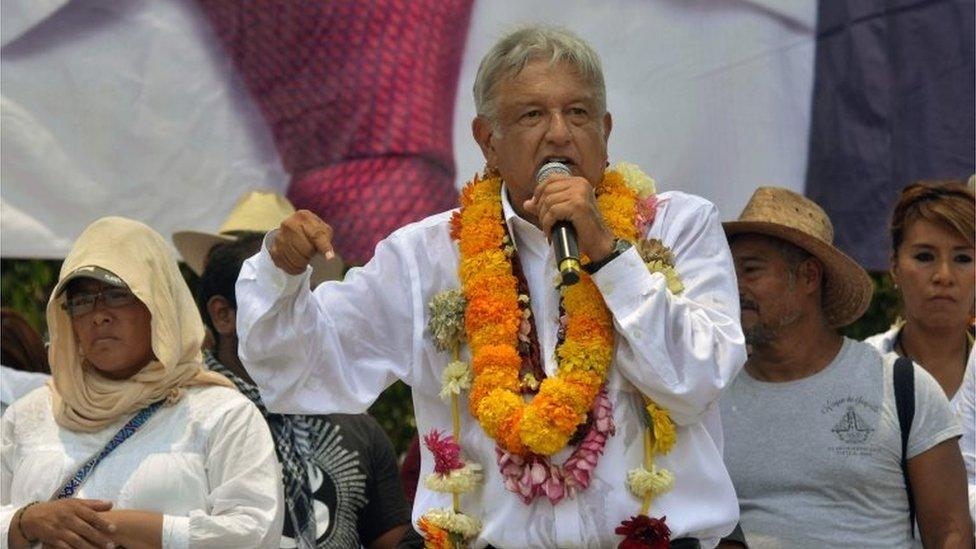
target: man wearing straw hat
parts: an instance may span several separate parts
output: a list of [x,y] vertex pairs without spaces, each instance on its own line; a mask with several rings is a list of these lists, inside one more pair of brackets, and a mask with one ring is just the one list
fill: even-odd
[[869,345],[841,336],[837,330],[857,320],[869,305],[873,288],[871,279],[859,265],[832,245],[834,233],[829,218],[815,203],[784,188],[758,188],[738,220],[723,224],[732,249],[740,292],[742,325],[750,351],[746,366],[720,400],[725,438],[725,460],[740,500],[742,527],[751,547],[910,547],[915,543],[909,501],[913,498],[921,537],[926,546],[972,547],[973,533],[968,511],[965,470],[956,440],[962,432],[954,420],[942,389],[924,369],[907,363],[898,367],[914,373],[914,414],[905,449],[907,476],[902,472],[902,438],[895,400],[895,356],[882,356]]
[[[277,455],[282,467],[286,512],[281,544],[282,548],[352,547],[389,548],[400,539],[409,521],[409,509],[400,486],[396,456],[392,443],[380,425],[368,414],[285,415],[268,412],[254,383],[241,364],[237,339],[235,284],[243,262],[257,252],[266,233],[295,211],[290,202],[281,194],[253,191],[242,197],[220,228],[220,234],[192,231],[177,232],[173,236],[174,243],[190,267],[200,278],[196,297],[202,316],[215,341],[214,350],[205,352],[206,367],[227,376],[261,411],[273,435]],[[320,256],[312,262],[312,285],[339,278],[342,273],[342,261],[335,257],[329,260]]]
[[[279,226],[282,221],[295,212],[295,208],[286,197],[278,193],[262,191],[250,191],[240,198],[216,234],[190,230],[173,232],[172,240],[187,266],[198,276],[202,276],[209,253],[215,245],[236,242],[241,234],[254,232],[265,233]],[[314,272],[311,278],[313,287],[326,280],[341,279],[344,267],[342,260],[337,256],[328,260],[323,256],[317,256],[310,261]]]

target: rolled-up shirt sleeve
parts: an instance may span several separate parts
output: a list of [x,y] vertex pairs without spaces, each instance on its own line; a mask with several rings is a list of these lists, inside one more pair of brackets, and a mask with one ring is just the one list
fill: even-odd
[[364,413],[382,391],[399,378],[410,383],[410,374],[417,352],[415,341],[422,341],[422,329],[423,307],[416,264],[402,250],[396,232],[379,244],[371,261],[364,267],[351,269],[342,282],[326,282],[312,292],[309,287],[310,268],[302,275],[290,276],[275,266],[268,251],[268,244],[275,234],[270,232],[260,252],[244,263],[236,287],[239,354],[246,369],[259,386],[264,402],[270,412],[297,414]]
[[747,358],[739,318],[739,299],[731,254],[714,205],[702,199],[681,193],[668,193],[669,205],[659,209],[658,217],[646,237],[660,239],[674,254],[676,270],[684,286],[682,293],[671,294],[664,274],[649,272],[637,250],[631,248],[599,270],[593,277],[613,315],[618,337],[615,366],[641,392],[669,411],[673,420],[681,426],[698,422],[741,368]]

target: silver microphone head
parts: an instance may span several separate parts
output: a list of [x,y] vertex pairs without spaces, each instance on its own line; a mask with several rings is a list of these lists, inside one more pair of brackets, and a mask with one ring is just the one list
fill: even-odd
[[542,183],[550,176],[556,174],[571,175],[571,171],[567,165],[561,162],[555,161],[545,163],[545,164],[540,167],[536,174],[535,181],[536,179],[537,184]]

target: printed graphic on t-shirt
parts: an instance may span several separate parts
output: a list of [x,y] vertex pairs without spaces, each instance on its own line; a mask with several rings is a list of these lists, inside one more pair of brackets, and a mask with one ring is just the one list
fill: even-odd
[[[357,526],[357,515],[366,504],[366,474],[361,470],[359,452],[343,447],[339,426],[315,417],[306,416],[309,428],[307,433],[296,430],[298,436],[308,436],[310,460],[307,464],[310,483],[313,493],[313,500],[316,522],[317,548],[339,548],[358,547],[360,543]],[[285,521],[281,543],[283,549],[297,547],[290,521]]]
[[853,406],[849,406],[846,411],[843,417],[832,429],[842,441],[853,444],[858,444],[866,442],[871,433],[875,430],[867,425],[858,415]]
[[866,455],[872,455],[876,449],[874,445],[870,444],[872,436],[875,431],[880,411],[880,406],[867,400],[862,396],[847,396],[847,397],[830,401],[822,408],[821,413],[830,418],[835,418],[832,425],[831,431],[843,445],[832,446],[827,449],[840,456]]

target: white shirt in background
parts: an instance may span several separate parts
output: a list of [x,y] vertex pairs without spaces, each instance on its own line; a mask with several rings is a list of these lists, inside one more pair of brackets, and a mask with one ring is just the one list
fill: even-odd
[[[162,548],[211,547],[234,548],[277,548],[282,530],[283,500],[279,469],[270,432],[257,407],[233,389],[209,386],[187,388],[182,399],[173,407],[162,407],[133,435],[105,457],[75,495],[80,498],[114,501],[114,509],[134,509],[163,513]],[[65,479],[97,452],[131,417],[126,417],[95,433],[72,432],[57,425],[52,414],[50,389],[43,386],[17,401],[2,418],[2,443],[0,461],[0,549],[7,549],[12,517],[19,508],[31,501],[48,501]]]
[[10,405],[18,399],[33,390],[45,384],[50,377],[46,374],[19,370],[6,366],[0,365],[0,414],[3,414]]
[[[963,381],[956,393],[949,397],[949,403],[962,427],[963,434],[959,442],[965,465],[967,471],[970,509],[971,515],[976,523],[976,349],[971,349],[967,361]],[[901,326],[891,326],[888,331],[866,338],[865,343],[871,345],[883,353],[895,353],[894,349]]]

